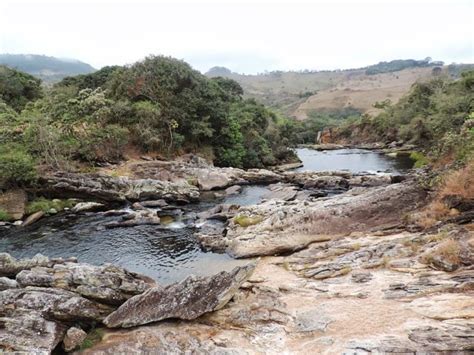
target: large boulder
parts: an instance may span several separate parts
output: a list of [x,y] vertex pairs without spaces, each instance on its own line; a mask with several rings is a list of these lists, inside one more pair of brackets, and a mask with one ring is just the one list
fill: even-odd
[[82,329],[74,327],[70,327],[67,331],[64,338],[63,343],[64,350],[68,352],[76,349],[80,347],[80,346],[86,338],[87,337],[87,333],[82,330]]
[[14,220],[18,220],[22,219],[25,213],[25,209],[27,201],[27,196],[24,190],[18,189],[13,189],[15,190],[10,190],[0,194],[0,210],[6,212],[10,218]]
[[152,280],[119,267],[111,265],[96,266],[85,264],[67,262],[63,264],[55,264],[49,267],[35,267],[21,271],[16,275],[16,280],[21,287],[33,286],[58,288],[72,291],[84,297],[102,302],[107,304],[120,305],[128,299],[133,296],[141,293],[155,284]]
[[176,318],[189,320],[194,319],[206,313],[220,309],[227,304],[241,285],[249,278],[255,268],[255,264],[251,263],[245,266],[237,267],[231,272],[222,272],[210,277],[203,277],[191,276],[180,282],[164,287],[154,287],[141,294],[130,299],[104,320],[104,324],[111,328],[122,327],[126,328],[158,321],[170,318]]
[[59,260],[51,260],[47,257],[40,254],[35,255],[32,259],[17,259],[13,257],[7,253],[0,253],[0,276],[15,277],[20,271],[30,269],[37,266],[51,266],[58,262],[62,262]]
[[9,289],[0,292],[0,304],[2,328],[0,332],[0,348],[11,351],[40,352],[51,352],[63,338],[67,327],[66,322],[101,322],[114,308],[87,299],[67,290],[51,288],[35,287]]

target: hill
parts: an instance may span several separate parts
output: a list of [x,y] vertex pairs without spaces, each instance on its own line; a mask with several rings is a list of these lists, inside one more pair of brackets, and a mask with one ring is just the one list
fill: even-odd
[[59,58],[42,55],[24,54],[0,54],[0,63],[14,69],[33,75],[47,83],[52,83],[57,82],[67,76],[72,76],[82,74],[88,74],[93,72],[96,70],[90,65],[75,59],[59,59]]
[[437,76],[458,77],[462,71],[474,67],[474,65],[453,64],[445,66],[442,62],[433,62],[428,58],[424,60],[396,60],[388,62],[383,62],[362,68],[345,70],[323,71],[277,71],[254,75],[245,75],[232,72],[226,68],[214,68],[205,75],[212,76],[223,73],[225,77],[234,79],[243,87],[246,97],[254,98],[267,105],[277,109],[287,115],[302,121],[315,112],[325,111],[329,112],[345,110],[349,109],[363,113],[375,114],[381,112],[373,105],[386,100],[395,103],[407,92],[414,83],[427,81]]

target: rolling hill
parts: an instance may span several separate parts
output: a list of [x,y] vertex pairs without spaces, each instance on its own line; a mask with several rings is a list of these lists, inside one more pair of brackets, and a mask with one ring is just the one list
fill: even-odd
[[343,70],[325,71],[291,71],[287,72],[279,71],[254,75],[246,75],[235,73],[226,68],[218,67],[213,68],[205,75],[212,76],[225,76],[235,80],[241,84],[247,97],[252,97],[296,119],[303,120],[313,111],[340,111],[346,109],[353,109],[363,113],[374,114],[379,111],[373,104],[389,99],[392,103],[397,102],[410,88],[415,82],[428,80],[439,75],[458,76],[462,70],[473,68],[472,64],[453,64],[445,66],[442,62],[433,62],[428,58],[420,61],[412,60],[396,60],[389,62],[383,62],[363,68]]
[[23,54],[0,54],[0,64],[25,72],[41,79],[46,83],[52,83],[57,82],[67,76],[92,73],[96,70],[90,65],[81,61],[72,59],[62,59],[43,55]]

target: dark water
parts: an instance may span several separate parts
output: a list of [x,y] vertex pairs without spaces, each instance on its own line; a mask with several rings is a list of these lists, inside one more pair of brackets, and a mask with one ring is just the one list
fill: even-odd
[[390,157],[384,154],[367,150],[355,149],[343,149],[324,151],[320,151],[304,148],[295,149],[304,166],[295,171],[318,171],[341,170],[347,170],[355,173],[366,172],[378,172],[401,173],[413,167],[413,162],[408,156],[396,157]]
[[232,268],[246,262],[234,260],[225,254],[209,253],[203,252],[193,235],[193,228],[184,226],[182,222],[175,222],[166,227],[148,225],[124,228],[105,229],[103,225],[118,218],[116,217],[107,217],[100,214],[74,215],[63,215],[46,218],[29,227],[21,228],[14,227],[8,231],[0,229],[0,251],[7,252],[16,257],[31,257],[38,253],[52,257],[77,257],[79,261],[98,265],[108,262],[151,277],[163,284],[179,281],[191,274],[207,276]]
[[225,197],[222,202],[229,204],[235,204],[243,206],[246,205],[258,204],[264,197],[264,196],[270,192],[268,186],[256,185],[252,186],[243,186],[241,193]]

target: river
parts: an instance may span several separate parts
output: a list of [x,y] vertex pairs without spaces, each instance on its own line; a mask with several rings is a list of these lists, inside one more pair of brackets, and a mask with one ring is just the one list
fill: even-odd
[[[154,278],[162,284],[168,284],[182,279],[191,274],[206,276],[229,269],[246,262],[233,259],[224,254],[203,251],[194,236],[193,216],[198,212],[209,208],[218,203],[228,203],[244,205],[259,203],[269,189],[264,186],[245,186],[240,194],[208,200],[195,205],[186,206],[182,216],[176,218],[173,223],[163,226],[146,225],[133,227],[107,229],[103,225],[121,218],[117,216],[108,216],[101,213],[89,213],[73,214],[63,213],[43,219],[33,225],[23,228],[0,229],[0,250],[17,257],[31,257],[38,253],[52,257],[77,257],[79,261],[93,264],[112,263]],[[340,170],[345,169],[354,172],[371,171],[399,173],[411,167],[407,161],[392,158],[368,151],[348,149],[322,152],[298,148],[297,152],[304,164],[300,171]]]

